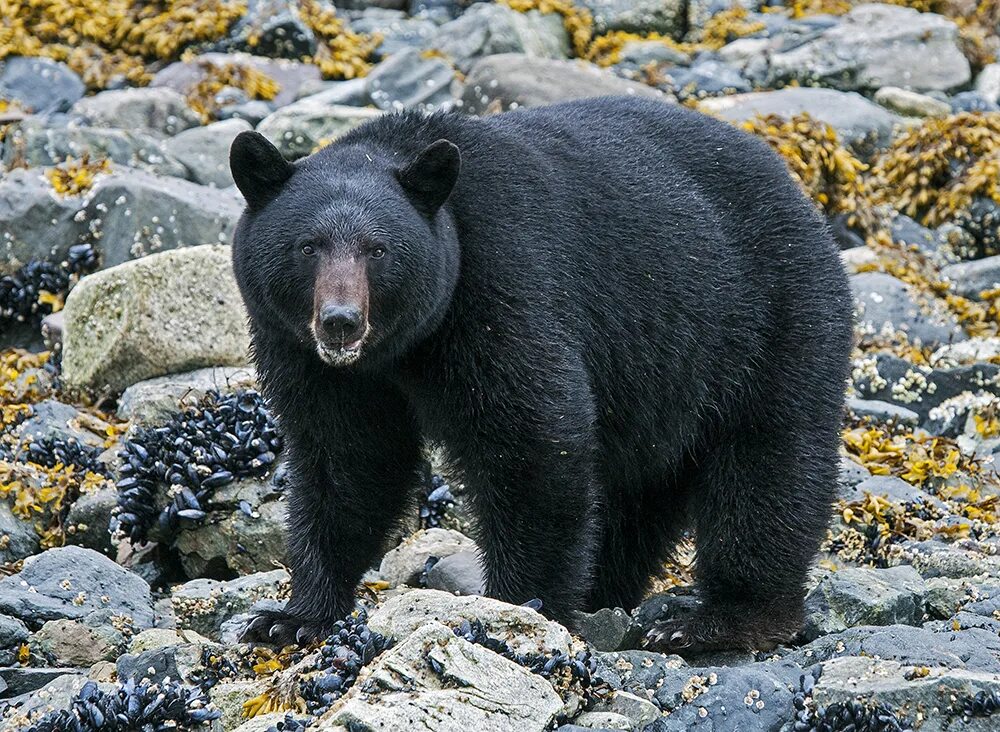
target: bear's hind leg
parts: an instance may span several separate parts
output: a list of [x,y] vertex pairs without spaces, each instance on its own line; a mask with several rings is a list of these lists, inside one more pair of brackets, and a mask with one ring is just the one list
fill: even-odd
[[804,424],[797,427],[786,422],[757,423],[757,428],[721,436],[717,446],[703,462],[690,499],[696,533],[696,575],[700,606],[690,617],[662,621],[647,635],[647,645],[660,651],[689,653],[714,649],[766,649],[790,640],[801,627],[805,581],[831,516],[836,474],[836,430],[833,424]]

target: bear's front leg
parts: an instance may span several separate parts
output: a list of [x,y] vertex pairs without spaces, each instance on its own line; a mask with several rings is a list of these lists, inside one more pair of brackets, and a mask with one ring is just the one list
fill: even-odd
[[[243,641],[280,644],[302,643],[328,636],[333,623],[352,612],[356,588],[364,571],[377,559],[388,534],[401,517],[418,478],[420,462],[420,443],[405,401],[390,385],[340,378],[336,385],[321,384],[311,396],[301,390],[291,402],[282,392],[273,401],[287,445],[288,484],[287,545],[291,574],[291,596],[283,612],[262,612],[244,629]],[[301,389],[302,382],[289,384]]]

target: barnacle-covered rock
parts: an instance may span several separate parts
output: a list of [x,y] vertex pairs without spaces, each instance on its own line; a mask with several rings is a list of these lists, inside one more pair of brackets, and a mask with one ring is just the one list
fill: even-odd
[[69,295],[65,309],[66,327],[63,346],[63,376],[68,387],[93,392],[107,389],[116,393],[143,379],[215,365],[239,366],[246,362],[248,342],[245,314],[232,272],[228,247],[204,246],[160,253],[107,269],[83,279]]
[[282,108],[262,120],[256,130],[270,139],[286,158],[294,159],[310,154],[315,148],[330,142],[361,124],[382,114],[380,110],[327,103],[307,97]]
[[192,180],[197,183],[222,188],[234,185],[229,165],[229,149],[233,140],[240,132],[252,129],[251,125],[245,121],[237,119],[229,119],[185,131],[164,141],[163,146],[164,151],[185,165]]
[[456,76],[454,68],[440,57],[424,55],[414,48],[408,48],[398,52],[374,68],[366,78],[367,92],[371,99],[380,109],[391,111],[416,107],[423,110],[432,111],[437,108],[448,107],[453,101],[451,88]]
[[967,338],[957,321],[937,299],[923,298],[912,287],[888,274],[877,272],[854,275],[850,280],[856,303],[856,328],[862,343],[873,343],[881,339],[895,337],[896,333],[903,332],[910,343],[931,347],[961,341]]
[[279,569],[252,574],[227,581],[220,581],[202,578],[192,580],[173,589],[170,599],[179,624],[183,628],[190,628],[210,638],[218,638],[223,624],[233,617],[250,609],[254,603],[263,598],[283,599],[288,596],[290,576],[286,570]]
[[105,91],[78,101],[70,110],[70,115],[78,115],[89,121],[92,126],[130,129],[143,129],[169,136],[199,124],[199,118],[187,104],[183,96],[169,89],[122,89]]
[[[517,732],[548,729],[555,716],[562,708],[563,702],[546,680],[517,664],[460,637],[439,622],[429,622],[375,661],[343,699],[321,720],[321,725],[337,725],[392,729],[416,725],[428,730],[477,729]],[[409,680],[404,688],[398,684],[400,677]],[[466,703],[471,696],[477,700],[475,704]]]
[[941,274],[954,283],[954,290],[956,294],[971,299],[980,299],[984,293],[1000,289],[1000,254],[991,257],[965,262],[952,264],[943,268]]

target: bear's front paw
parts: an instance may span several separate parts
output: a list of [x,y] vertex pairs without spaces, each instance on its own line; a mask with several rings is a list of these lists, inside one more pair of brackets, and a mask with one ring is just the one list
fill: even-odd
[[775,616],[758,616],[749,612],[721,612],[701,611],[684,618],[663,619],[656,622],[645,636],[643,644],[646,649],[664,653],[672,653],[689,656],[711,651],[758,651],[769,650],[792,639],[800,626],[791,619],[780,619]]
[[281,647],[294,644],[304,646],[314,641],[323,640],[332,633],[333,620],[305,618],[284,611],[258,610],[240,633],[240,641],[247,643],[260,643],[274,645]]

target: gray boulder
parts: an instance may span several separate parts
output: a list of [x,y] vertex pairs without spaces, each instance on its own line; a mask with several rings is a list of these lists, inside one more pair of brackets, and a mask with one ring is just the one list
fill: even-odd
[[856,304],[856,325],[862,344],[871,344],[900,332],[905,333],[911,343],[932,347],[942,344],[965,340],[967,337],[952,314],[932,298],[922,298],[907,284],[888,274],[877,272],[869,272],[851,276],[850,281]]
[[109,526],[112,515],[117,506],[117,490],[112,486],[82,494],[71,506],[66,518],[65,526],[67,543],[92,549],[110,555],[112,548]]
[[468,74],[462,96],[463,109],[470,113],[502,111],[515,107],[531,107],[569,100],[602,96],[636,95],[668,100],[660,91],[641,83],[628,81],[596,66],[583,62],[534,58],[528,55],[511,53],[491,56],[476,63]]
[[977,260],[955,263],[942,268],[941,274],[954,283],[954,293],[964,297],[978,300],[983,291],[995,289],[1000,286],[1000,255]]
[[746,121],[758,115],[776,115],[787,119],[803,113],[832,127],[844,142],[858,148],[881,147],[888,145],[895,126],[902,122],[901,118],[858,94],[818,88],[787,88],[774,91],[750,93],[704,100],[697,105],[700,110],[734,122]]
[[1000,63],[992,63],[984,66],[977,76],[975,82],[975,89],[979,94],[983,98],[994,103],[1000,102]]
[[21,107],[34,113],[41,114],[65,111],[85,94],[85,86],[79,76],[63,63],[42,57],[23,57],[11,56],[0,63],[0,98],[13,100]]
[[293,159],[305,156],[321,145],[328,143],[361,124],[382,114],[379,110],[328,103],[313,97],[306,97],[280,109],[262,120],[256,130],[272,141],[285,157]]
[[352,729],[420,729],[429,732],[449,732],[453,730],[489,730],[497,732],[541,732],[550,728],[550,724],[563,707],[563,702],[545,679],[481,646],[469,643],[438,622],[430,622],[381,656],[365,670],[359,680],[343,699],[319,724],[326,729],[339,725]]
[[181,162],[188,170],[193,181],[200,184],[223,188],[234,185],[229,166],[229,149],[233,140],[240,132],[252,129],[251,125],[245,121],[237,119],[231,119],[184,131],[164,141],[163,148],[166,153]]
[[409,585],[416,586],[428,560],[433,557],[440,559],[462,552],[475,552],[476,546],[472,540],[459,532],[447,529],[433,528],[418,532],[405,540],[398,546],[386,553],[380,564],[379,576],[391,586]]
[[66,327],[63,349],[63,377],[68,388],[86,391],[110,390],[117,393],[143,379],[213,365],[245,365],[248,345],[246,316],[233,275],[228,247],[204,246],[158,253],[83,277],[68,297],[65,309]]
[[92,96],[80,99],[69,110],[70,114],[84,117],[94,126],[133,130],[146,129],[168,136],[201,124],[198,115],[190,108],[182,95],[170,89],[158,88],[129,88],[117,90],[104,91]]
[[97,552],[79,547],[68,546],[51,549],[26,559],[20,572],[0,580],[0,612],[35,624],[48,620],[85,618],[95,613],[107,613],[124,616],[134,628],[143,629],[154,625],[153,602],[149,586],[146,582]]
[[450,556],[444,557],[435,563],[427,575],[427,587],[461,595],[483,595],[485,591],[485,583],[482,567],[477,552],[472,550],[464,550]]
[[0,502],[0,548],[0,561],[7,563],[12,562],[32,556],[39,550],[39,538],[30,522],[14,516],[9,505],[5,502]]
[[910,566],[899,566],[887,569],[853,568],[828,574],[808,593],[806,600],[806,615],[803,633],[807,640],[860,625],[893,625],[897,624],[916,625],[923,621],[924,582],[919,573]]
[[899,114],[909,117],[923,117],[936,118],[945,117],[951,114],[951,106],[947,103],[930,96],[893,86],[886,86],[879,89],[874,96],[875,101],[885,107]]
[[173,589],[171,596],[171,604],[181,627],[193,630],[209,638],[218,639],[224,623],[240,613],[245,613],[261,598],[276,598],[288,593],[290,576],[285,570],[279,569],[250,575],[227,581],[221,581],[201,578],[192,580]]
[[468,72],[477,59],[494,55],[516,53],[531,57],[557,59],[567,58],[570,53],[569,39],[560,14],[555,13],[545,14],[534,11],[522,13],[500,4],[479,3],[473,5],[458,18],[440,27],[435,35],[427,41],[426,48],[441,53],[461,71]]
[[45,652],[51,654],[58,666],[88,667],[101,661],[111,661],[119,656],[125,645],[125,636],[111,624],[112,618],[107,614],[99,614],[88,622],[66,619],[48,620],[32,637],[32,642]]
[[948,90],[963,86],[971,79],[970,66],[959,45],[958,28],[954,22],[934,13],[923,13],[911,8],[882,4],[868,4],[855,7],[837,24],[813,40],[774,55],[770,58],[770,80],[772,84],[795,80],[805,83],[817,83],[845,90],[873,90],[885,86],[895,86],[918,91]]
[[867,418],[873,421],[885,424],[893,424],[914,427],[918,425],[920,417],[916,412],[901,406],[878,400],[868,400],[851,397],[847,399],[847,407],[854,416],[860,418]]
[[368,95],[379,108],[387,111],[412,108],[431,110],[452,104],[454,100],[451,93],[451,87],[456,77],[454,68],[439,57],[424,58],[417,49],[410,48],[400,51],[377,66],[366,78]]

